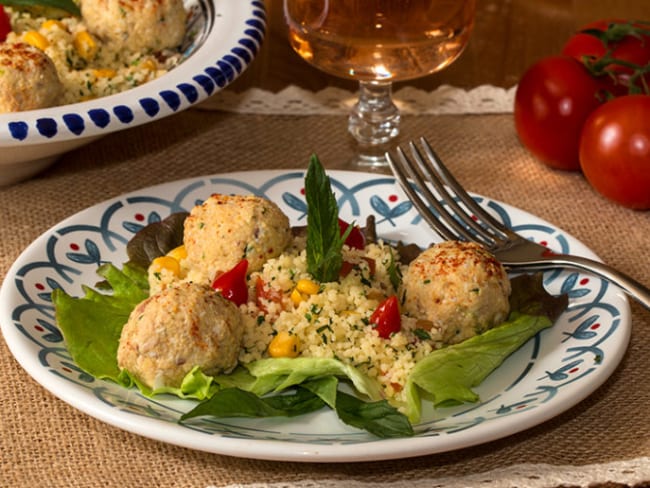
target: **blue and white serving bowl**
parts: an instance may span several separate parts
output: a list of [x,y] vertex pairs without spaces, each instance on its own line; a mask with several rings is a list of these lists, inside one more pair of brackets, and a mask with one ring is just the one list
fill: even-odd
[[107,134],[141,125],[179,112],[202,101],[230,84],[247,68],[259,51],[266,29],[266,17],[263,0],[185,0],[185,7],[189,11],[187,37],[182,47],[184,60],[181,64],[155,80],[118,94],[79,103],[38,110],[0,114],[0,186],[12,184],[30,177],[52,164],[62,154]]

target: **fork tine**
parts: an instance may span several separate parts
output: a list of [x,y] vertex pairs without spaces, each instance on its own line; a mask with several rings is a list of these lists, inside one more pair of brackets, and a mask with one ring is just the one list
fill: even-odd
[[[449,191],[435,164],[439,162],[439,158],[432,159],[432,154],[435,155],[429,145],[430,153],[427,154],[427,159],[424,159],[417,147],[412,141],[409,144],[410,149],[418,163],[418,171],[423,181],[427,179],[432,183],[442,200],[447,206],[445,213],[440,215],[450,226],[454,228],[461,237],[466,240],[472,240],[480,242],[490,248],[494,246],[500,241],[500,237],[481,226],[471,215],[456,202],[457,195]],[[465,194],[474,203],[470,196]]]
[[[386,158],[393,172],[397,177],[402,187],[425,220],[444,238],[477,241],[491,249],[506,245],[513,239],[519,238],[481,207],[463,188],[443,163],[426,139],[423,136],[420,140],[426,155],[425,159],[415,143],[411,141],[409,146],[415,162],[410,160],[401,147],[397,147],[398,160],[393,159],[388,152]],[[419,188],[422,197],[409,181],[409,176]],[[428,183],[432,184],[438,195],[434,194],[430,189]],[[431,206],[437,211],[437,215],[432,211]],[[462,208],[456,200],[462,203]]]
[[[444,225],[442,221],[438,220],[428,206],[422,199],[414,187],[409,180],[410,170],[411,166],[408,162],[408,160],[402,149],[398,146],[397,151],[402,166],[395,160],[390,153],[386,153],[385,156],[393,173],[397,178],[402,188],[421,215],[432,228],[436,229],[439,234],[445,239],[450,240],[456,239],[456,236]],[[430,202],[439,213],[443,211],[441,204],[434,198]],[[419,188],[426,188],[424,183],[420,178],[420,182],[416,182]],[[418,179],[417,174],[415,179]]]
[[[445,184],[453,190],[456,196],[474,215],[479,220],[486,225],[479,226],[484,232],[489,232],[496,241],[502,241],[496,243],[501,244],[505,241],[509,240],[513,233],[505,226],[486,211],[468,194],[440,159],[426,139],[423,136],[420,141],[431,164],[430,167],[435,167],[437,173]],[[462,209],[455,209],[460,216]],[[478,233],[481,230],[476,229]]]
[[[404,163],[409,163],[409,167],[412,175],[417,175],[417,181],[424,196],[425,200],[435,205],[440,205],[438,218],[444,221],[448,228],[456,233],[456,239],[467,240],[476,240],[475,234],[469,231],[468,227],[476,227],[477,225],[474,221],[457,218],[453,211],[462,215],[465,213],[457,204],[454,200],[454,196],[449,193],[443,182],[436,173],[435,168],[431,168],[431,163],[426,161],[414,143],[410,141],[409,146],[416,164],[405,159]],[[438,196],[431,192],[426,182],[430,182],[438,194]],[[485,243],[491,245],[492,241]]]

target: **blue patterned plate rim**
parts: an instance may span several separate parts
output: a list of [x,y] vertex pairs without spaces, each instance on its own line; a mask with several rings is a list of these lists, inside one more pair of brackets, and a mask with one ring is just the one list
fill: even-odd
[[[0,289],[0,328],[11,351],[23,368],[42,386],[77,409],[108,424],[148,438],[205,452],[259,459],[310,462],[352,462],[404,458],[454,450],[496,440],[536,426],[564,412],[594,392],[612,374],[623,357],[630,339],[631,321],[628,299],[621,291],[593,275],[571,271],[550,271],[544,274],[544,283],[551,293],[568,293],[570,305],[553,327],[542,332],[514,354],[477,388],[480,403],[436,410],[425,405],[422,422],[416,426],[416,437],[382,440],[341,424],[333,413],[324,411],[293,419],[202,419],[185,426],[177,423],[180,414],[190,409],[193,402],[165,396],[149,399],[111,383],[92,378],[74,365],[55,325],[49,295],[53,288],[59,287],[76,296],[82,294],[82,285],[92,285],[95,281],[97,264],[108,261],[120,264],[126,260],[125,245],[129,238],[145,225],[180,210],[187,210],[213,193],[255,193],[277,202],[295,225],[305,221],[305,204],[303,188],[304,169],[227,173],[186,179],[146,188],[99,203],[60,222],[37,238],[12,265]],[[424,246],[439,239],[423,222],[391,177],[357,172],[329,171],[343,219],[362,221],[370,212],[376,216],[379,235],[385,239],[412,241]],[[569,252],[598,259],[585,245],[554,225],[509,205],[475,194],[476,201],[516,230],[556,251]]]

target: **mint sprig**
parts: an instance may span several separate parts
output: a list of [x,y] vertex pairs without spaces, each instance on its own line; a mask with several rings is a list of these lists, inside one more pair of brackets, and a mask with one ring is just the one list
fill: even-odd
[[336,199],[331,189],[330,180],[316,155],[312,155],[305,179],[305,188],[307,204],[307,239],[306,246],[308,271],[318,282],[331,282],[337,280],[343,262],[341,250],[348,234],[352,230],[352,226],[348,227],[345,233],[341,235],[338,220],[338,207]]

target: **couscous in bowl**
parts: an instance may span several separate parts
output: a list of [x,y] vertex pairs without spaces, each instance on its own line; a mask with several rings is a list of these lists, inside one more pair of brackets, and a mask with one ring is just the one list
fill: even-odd
[[227,86],[245,70],[257,54],[265,33],[265,14],[263,2],[256,0],[241,2],[230,0],[184,0],[184,6],[188,15],[185,35],[178,53],[178,63],[162,75],[115,94],[84,100],[66,99],[66,104],[49,108],[7,113],[0,113],[0,186],[12,184],[33,176],[50,165],[62,154],[88,143],[101,136],[147,123],[174,114],[200,102]]

